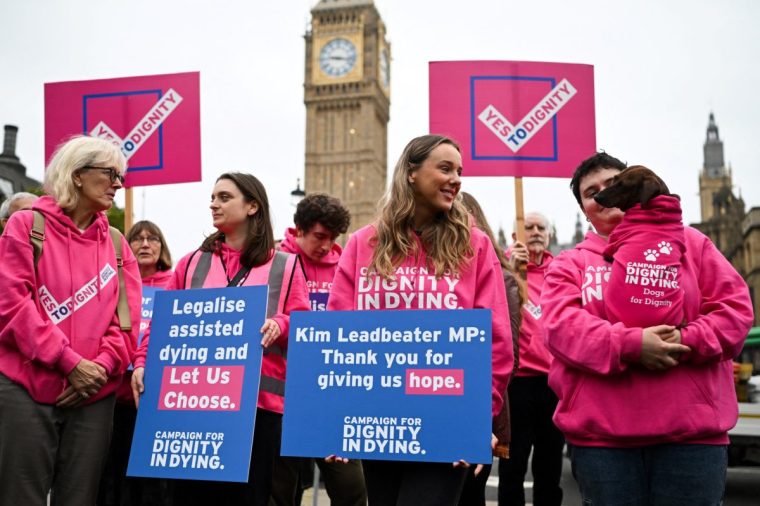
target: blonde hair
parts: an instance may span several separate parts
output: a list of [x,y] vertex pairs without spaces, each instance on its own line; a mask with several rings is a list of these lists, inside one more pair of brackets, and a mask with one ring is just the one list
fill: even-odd
[[[436,147],[442,144],[448,144],[460,151],[459,147],[452,139],[438,135],[425,135],[411,140],[405,148],[394,169],[391,185],[384,195],[376,226],[377,233],[374,239],[374,253],[369,268],[384,278],[392,278],[395,270],[407,257],[414,256],[419,259],[422,254],[412,236],[413,221],[416,209],[414,190],[409,180],[409,176],[418,169]],[[440,278],[446,273],[457,275],[465,262],[469,261],[474,254],[470,240],[470,218],[460,199],[455,199],[449,212],[438,214],[420,233],[422,243],[426,249],[428,266],[433,268],[436,276]]]
[[119,147],[108,141],[93,137],[79,135],[71,138],[58,146],[47,167],[43,185],[45,192],[53,197],[61,208],[68,212],[73,210],[77,207],[79,200],[79,193],[74,182],[73,175],[78,170],[90,166],[115,168],[120,174],[124,174],[127,168],[127,162]]

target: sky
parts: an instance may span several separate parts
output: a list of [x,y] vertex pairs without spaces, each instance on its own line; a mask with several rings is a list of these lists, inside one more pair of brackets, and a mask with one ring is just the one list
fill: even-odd
[[[698,180],[709,113],[714,112],[735,186],[749,207],[760,206],[760,64],[760,2],[752,0],[617,0],[550,0],[526,2],[507,0],[375,0],[392,46],[390,123],[388,129],[388,162],[391,169],[409,139],[428,132],[428,62],[447,60],[512,60],[593,64],[595,77],[597,147],[630,163],[652,167],[681,198],[686,223],[700,222]],[[3,0],[0,4],[0,123],[19,126],[17,153],[30,176],[41,180],[44,169],[44,83],[195,71],[201,72],[201,120],[202,182],[135,189],[135,220],[150,219],[162,226],[175,259],[196,248],[213,229],[208,204],[215,177],[228,170],[254,173],[265,185],[271,204],[275,237],[282,237],[294,211],[289,194],[304,175],[305,107],[303,103],[304,37],[315,0],[244,1],[170,0]],[[559,242],[570,241],[579,209],[564,178],[523,178],[525,211],[540,210],[554,222]],[[464,177],[462,188],[479,199],[493,228],[511,232],[515,214],[513,178]]]

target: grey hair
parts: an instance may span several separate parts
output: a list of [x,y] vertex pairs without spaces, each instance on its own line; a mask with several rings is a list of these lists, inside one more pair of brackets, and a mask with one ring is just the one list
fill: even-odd
[[[547,217],[543,213],[536,211],[531,211],[524,214],[525,218],[529,215],[533,215],[537,216],[541,218],[544,224],[545,228],[550,236],[552,236],[552,228],[551,223]],[[513,223],[513,232],[517,234],[517,222],[516,219]]]
[[88,136],[81,135],[75,136],[58,146],[49,163],[44,178],[44,191],[53,197],[61,208],[67,211],[71,211],[77,207],[79,199],[79,193],[75,185],[73,177],[74,172],[88,166],[106,166],[115,168],[120,174],[125,174],[127,167],[127,161],[118,146],[106,140]]
[[0,207],[0,219],[7,220],[10,216],[10,207],[12,203],[18,200],[26,198],[33,198],[35,199],[39,197],[34,194],[27,192],[17,192],[6,199]]

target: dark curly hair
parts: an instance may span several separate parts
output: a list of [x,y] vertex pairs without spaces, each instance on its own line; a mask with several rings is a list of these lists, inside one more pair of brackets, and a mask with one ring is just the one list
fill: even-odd
[[621,171],[627,168],[626,164],[618,159],[604,152],[598,152],[581,162],[575,171],[570,182],[570,187],[579,205],[582,207],[580,192],[580,180],[589,174],[605,168],[617,169]]
[[335,236],[345,233],[350,225],[350,214],[347,208],[343,206],[339,199],[323,193],[313,193],[302,199],[297,206],[294,216],[294,224],[303,231],[308,232],[312,227],[318,223],[327,229]]

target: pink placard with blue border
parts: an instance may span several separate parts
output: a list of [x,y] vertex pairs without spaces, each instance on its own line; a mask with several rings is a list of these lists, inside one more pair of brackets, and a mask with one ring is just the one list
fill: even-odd
[[48,161],[56,147],[72,135],[85,134],[106,139],[119,146],[129,161],[125,186],[129,187],[201,181],[200,112],[199,72],[182,73],[95,80],[45,83],[45,156]]
[[578,164],[596,151],[593,66],[580,64],[498,61],[430,62],[430,132],[450,136],[461,145],[463,162],[463,176],[562,177],[570,177]]

